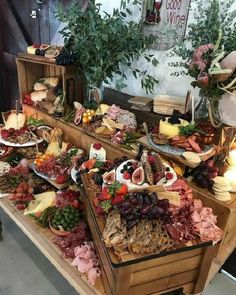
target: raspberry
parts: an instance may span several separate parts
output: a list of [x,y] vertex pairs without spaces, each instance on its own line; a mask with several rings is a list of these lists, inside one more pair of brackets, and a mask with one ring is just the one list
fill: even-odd
[[94,143],[93,146],[94,149],[99,150],[103,147],[102,146],[100,143]]
[[3,139],[7,139],[10,135],[10,133],[6,130],[2,130],[1,133],[1,135]]
[[125,171],[123,174],[123,178],[127,180],[129,180],[131,178],[131,174],[129,172]]
[[150,155],[149,154],[148,159],[149,164],[154,164],[155,162],[155,157],[152,155]]
[[174,175],[173,177],[173,173],[168,172],[167,174],[166,172],[166,179],[169,180],[173,179]]

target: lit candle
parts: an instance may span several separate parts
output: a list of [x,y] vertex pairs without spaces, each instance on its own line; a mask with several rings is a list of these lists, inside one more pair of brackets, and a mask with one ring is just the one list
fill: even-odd
[[229,183],[231,187],[230,191],[232,192],[236,192],[236,168],[232,168],[225,172],[224,177]]
[[229,165],[232,167],[236,167],[236,150],[232,150],[231,152],[230,150],[229,157]]
[[191,123],[194,124],[195,122],[194,113],[195,111],[194,98],[192,95],[192,119]]

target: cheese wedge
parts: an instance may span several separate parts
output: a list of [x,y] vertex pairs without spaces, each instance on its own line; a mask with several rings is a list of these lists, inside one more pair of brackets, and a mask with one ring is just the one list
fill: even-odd
[[102,115],[106,113],[110,107],[109,105],[105,104],[100,104],[98,109],[96,111],[95,115]]
[[45,192],[34,196],[36,200],[32,200],[29,204],[28,208],[25,209],[24,214],[25,215],[35,214],[43,211],[47,208],[54,205],[56,198],[56,193],[53,191],[49,191],[51,192]]
[[168,118],[165,118],[165,120],[160,120],[159,127],[159,133],[162,134],[166,135],[169,138],[171,138],[177,135],[179,135],[179,127],[182,126],[186,126],[190,124],[186,121],[182,119],[180,119],[181,123],[179,124],[172,124],[168,122]]
[[11,113],[8,117],[5,123],[5,124],[4,128],[7,130],[11,128],[16,129],[14,130],[18,130],[23,127],[25,127],[24,126],[26,122],[26,115],[22,113],[17,113],[19,114],[13,113]]

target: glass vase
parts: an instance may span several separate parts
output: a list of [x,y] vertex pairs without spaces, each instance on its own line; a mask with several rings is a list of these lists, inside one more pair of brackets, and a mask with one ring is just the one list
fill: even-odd
[[86,87],[85,96],[85,100],[88,101],[97,101],[95,102],[100,103],[103,98],[103,94],[104,90],[103,84],[96,86],[90,83],[87,83]]
[[195,121],[197,122],[204,121],[208,121],[209,119],[208,114],[208,110],[209,102],[207,97],[205,96],[201,96],[195,108]]
[[219,97],[215,97],[213,98],[205,95],[201,95],[201,92],[200,95],[200,99],[198,103],[195,108],[195,120],[196,122],[205,121],[210,121],[213,127],[217,128],[220,127],[223,121],[222,117],[219,103],[220,99]]

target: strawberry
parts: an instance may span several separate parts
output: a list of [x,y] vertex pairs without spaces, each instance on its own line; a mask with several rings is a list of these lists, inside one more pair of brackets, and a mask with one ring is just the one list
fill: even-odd
[[173,177],[173,173],[169,172],[167,173],[166,174],[166,179],[169,180],[173,179],[174,175]]
[[97,206],[98,208],[99,204],[100,197],[97,197],[93,198],[93,203],[96,208]]
[[31,101],[31,95],[29,94],[25,94],[24,98],[29,101]]
[[10,128],[9,130],[8,128],[8,132],[12,134],[13,132],[14,134],[15,130],[14,128]]
[[123,177],[125,180],[129,180],[131,178],[131,174],[128,172],[126,171],[123,173]]
[[124,195],[127,194],[128,190],[128,186],[124,184],[122,184],[121,187],[116,190],[116,194]]
[[36,43],[33,43],[32,47],[36,49],[39,48],[40,48],[41,45]]
[[113,196],[109,193],[109,189],[108,187],[104,187],[102,190],[101,194],[99,198],[100,201],[110,200],[112,197]]
[[26,205],[22,203],[18,204],[17,203],[16,208],[19,210],[24,210],[26,207]]
[[149,165],[150,163],[151,165],[155,163],[155,157],[153,155],[149,155],[148,158]]
[[114,205],[118,204],[124,201],[124,195],[118,195],[112,199],[111,204]]
[[78,200],[74,200],[72,203],[72,206],[75,208],[79,208],[80,206],[80,204]]
[[55,180],[56,183],[58,184],[62,184],[66,183],[67,179],[67,176],[65,175],[58,175]]
[[105,213],[105,212],[101,206],[97,206],[95,209],[96,214],[99,215],[104,215]]
[[7,139],[10,135],[10,134],[7,130],[3,129],[1,132],[1,135],[3,139]]
[[32,100],[30,100],[29,102],[28,100],[28,105],[32,106],[34,104]]

